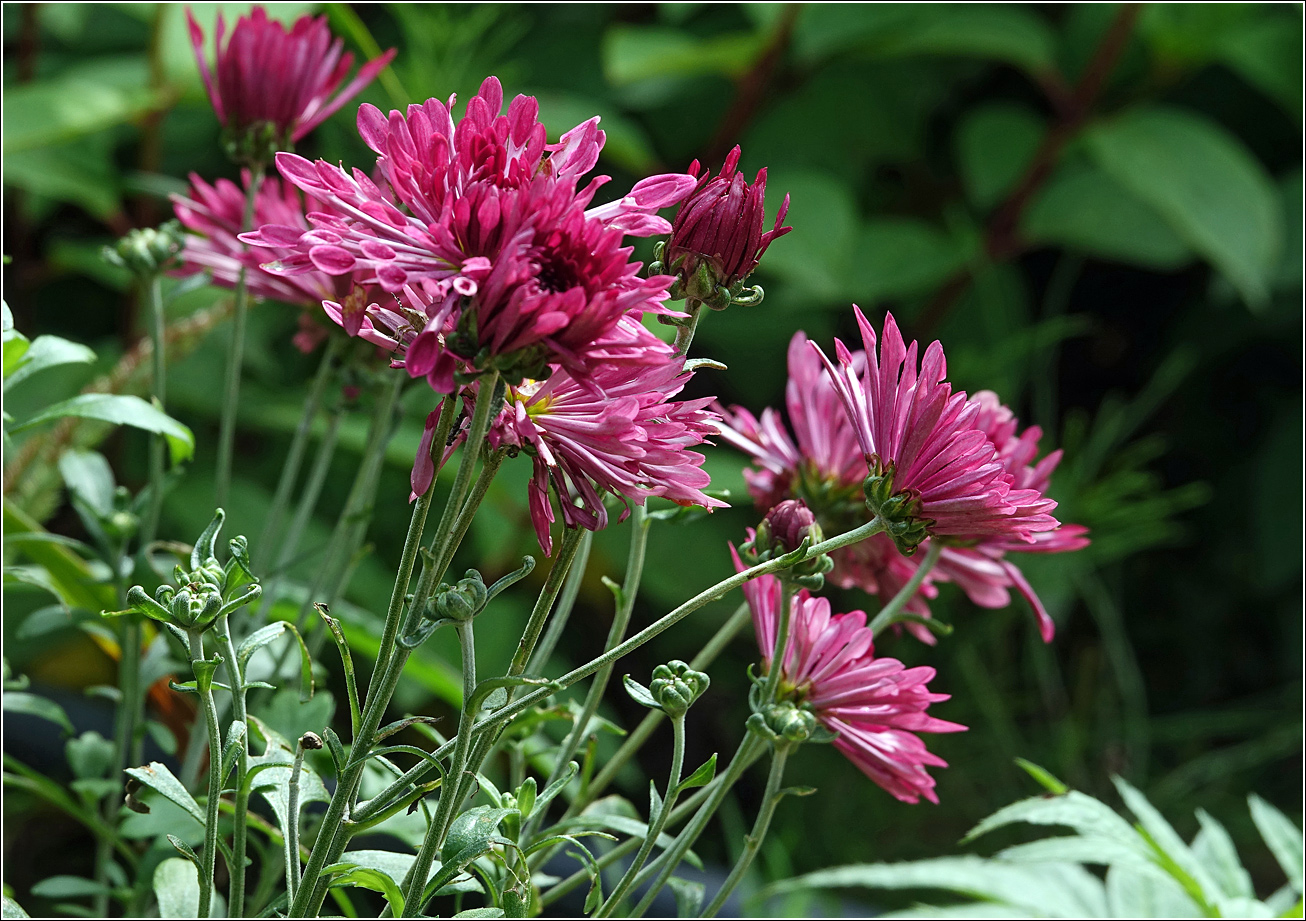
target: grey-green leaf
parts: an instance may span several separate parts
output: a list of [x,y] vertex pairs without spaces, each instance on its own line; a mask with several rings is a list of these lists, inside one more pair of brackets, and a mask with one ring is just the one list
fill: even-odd
[[189,428],[138,397],[127,395],[100,393],[84,393],[52,405],[9,430],[13,432],[46,422],[70,416],[92,419],[120,425],[126,425],[163,435],[167,439],[173,463],[188,460],[194,453],[194,436]]
[[62,707],[53,701],[30,692],[18,691],[6,691],[0,698],[3,710],[9,712],[23,713],[56,723],[68,733],[74,733],[74,728]]
[[1191,846],[1194,855],[1228,898],[1246,898],[1255,897],[1250,876],[1242,865],[1232,840],[1225,827],[1200,807],[1196,812],[1201,828]]
[[1262,837],[1287,876],[1290,883],[1300,896],[1303,892],[1303,834],[1287,816],[1263,799],[1253,794],[1248,799],[1253,820]]
[[204,812],[199,805],[178,779],[174,776],[166,765],[158,762],[152,762],[146,766],[126,769],[126,773],[143,785],[155,790],[166,798],[182,808],[202,825],[205,820]]

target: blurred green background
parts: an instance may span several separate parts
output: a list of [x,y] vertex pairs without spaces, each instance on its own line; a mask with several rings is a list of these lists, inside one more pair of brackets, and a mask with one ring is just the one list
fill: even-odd
[[[854,335],[851,302],[878,320],[890,308],[911,337],[942,339],[956,387],[993,390],[1067,454],[1053,483],[1061,518],[1093,529],[1089,550],[1020,563],[1060,625],[1056,643],[1044,647],[1022,602],[995,613],[944,587],[934,613],[958,629],[935,648],[886,637],[885,653],[939,670],[932,688],[954,695],[932,711],[971,730],[928,740],[952,767],[937,772],[941,805],[904,806],[877,789],[830,747],[807,747],[791,763],[790,782],[820,787],[818,796],[783,803],[759,864],[765,877],[855,861],[946,854],[976,820],[1033,788],[1011,759],[1021,755],[1112,803],[1111,773],[1135,782],[1189,835],[1200,805],[1228,824],[1252,868],[1278,879],[1242,803],[1252,790],[1299,817],[1302,803],[1302,8],[1300,4],[1050,5],[668,5],[268,5],[280,19],[321,10],[354,52],[397,46],[395,66],[360,97],[386,108],[433,96],[467,98],[487,74],[538,98],[551,137],[596,113],[609,137],[599,169],[613,176],[605,201],[651,172],[683,169],[696,157],[713,167],[739,142],[746,174],[767,166],[770,213],[789,192],[794,232],[774,245],[755,278],[768,292],[762,306],[707,316],[694,347],[730,369],[699,374],[691,390],[754,409],[781,405],[785,345],[798,328],[821,342]],[[101,364],[50,375],[12,402],[50,403],[109,373],[118,389],[144,385],[128,354],[145,330],[127,279],[98,258],[99,247],[130,228],[164,220],[187,172],[230,177],[177,4],[5,4],[4,9],[4,294],[25,334],[54,333],[93,345]],[[292,349],[295,311],[269,302],[252,311],[229,533],[258,534],[315,360]],[[198,456],[165,508],[163,535],[190,541],[208,519],[225,340],[224,291],[171,288],[170,317],[181,333],[169,377],[169,410],[197,432]],[[743,489],[741,456],[717,447],[707,463],[736,506],[688,525],[655,524],[635,624],[644,624],[729,571],[726,545],[758,518]],[[414,386],[404,397],[408,415],[391,445],[370,539],[343,613],[362,652],[388,592],[407,520],[408,470],[433,393]],[[40,686],[72,692],[113,679],[113,663],[79,631],[23,629],[40,596],[6,592],[5,656]],[[523,458],[504,467],[460,562],[498,576],[531,549]],[[689,764],[733,748],[742,731],[752,638],[744,634],[712,670],[712,692],[690,717]],[[81,534],[51,462],[59,449],[48,431],[19,441],[5,459],[4,495],[58,532]],[[598,539],[559,669],[599,651],[613,606],[598,577],[621,578],[627,535],[618,527]],[[10,803],[5,816],[6,881],[18,884],[58,850],[76,865],[78,828]],[[396,706],[446,715],[457,692],[450,637],[424,648]],[[305,546],[323,545],[354,473],[368,420],[367,399],[345,424],[329,487]],[[691,656],[737,601],[707,609],[619,666],[643,680],[658,661]],[[299,152],[370,169],[350,105],[306,140]],[[764,777],[754,771],[700,853],[726,863],[750,825]],[[124,429],[99,445],[129,486],[146,481],[146,438]],[[487,667],[508,659],[530,599],[504,598],[500,629],[481,631]],[[641,758],[648,775],[664,774],[670,741],[659,734]],[[631,726],[639,708],[613,693],[605,715]],[[836,592],[836,609],[875,608],[873,598]],[[630,770],[624,792],[642,804],[640,774]],[[71,440],[94,445],[104,435],[85,425]],[[196,16],[211,24],[219,5],[195,4]],[[249,6],[223,3],[229,19]]]

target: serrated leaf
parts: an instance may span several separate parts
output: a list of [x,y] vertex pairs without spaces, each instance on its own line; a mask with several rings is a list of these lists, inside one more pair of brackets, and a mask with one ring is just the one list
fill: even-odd
[[29,918],[30,916],[19,904],[7,895],[0,895],[0,919],[18,919]]
[[1130,918],[1198,917],[1203,914],[1202,909],[1187,893],[1179,882],[1155,865],[1146,861],[1132,864],[1116,864],[1107,871],[1106,882],[1108,908],[1112,917]]
[[1132,826],[1109,807],[1094,798],[1074,790],[1060,796],[1045,796],[1026,799],[1003,808],[981,821],[963,837],[962,842],[967,843],[995,829],[1018,822],[1040,825],[1057,825],[1073,828],[1085,835],[1100,835],[1136,849],[1140,857],[1145,857],[1148,851],[1144,843]]
[[162,435],[166,438],[173,464],[189,460],[194,454],[194,436],[189,428],[138,397],[127,395],[99,393],[84,393],[48,407],[10,429],[11,433],[46,422],[72,416],[93,419],[119,425],[126,425]]
[[1244,868],[1232,840],[1224,827],[1204,810],[1199,808],[1196,813],[1201,829],[1191,845],[1194,856],[1206,869],[1225,895],[1231,898],[1253,898],[1254,892],[1250,876]]
[[999,852],[997,858],[1014,863],[1045,863],[1049,862],[1105,865],[1130,864],[1146,858],[1138,848],[1123,844],[1116,839],[1100,835],[1077,835],[1073,836],[1055,836],[1009,847]]
[[1249,806],[1253,820],[1262,837],[1288,878],[1289,882],[1300,896],[1303,891],[1303,834],[1287,816],[1259,796],[1252,794],[1249,798]]
[[[1187,845],[1168,822],[1143,794],[1118,775],[1112,779],[1127,808],[1133,813],[1161,856],[1173,862],[1174,866],[1189,877],[1190,882],[1179,880],[1194,899],[1200,899],[1203,895],[1208,902],[1213,902],[1219,893],[1214,882]],[[1172,874],[1174,869],[1166,867]]]

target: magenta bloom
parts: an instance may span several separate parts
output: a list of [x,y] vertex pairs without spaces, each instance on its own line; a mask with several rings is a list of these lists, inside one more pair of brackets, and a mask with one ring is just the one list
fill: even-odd
[[225,21],[220,13],[215,27],[216,80],[206,60],[203,31],[187,9],[190,36],[203,81],[219,121],[236,137],[252,130],[271,132],[267,139],[274,149],[287,149],[359,93],[395,57],[395,48],[363,66],[353,80],[341,86],[353,63],[352,53],[342,53],[342,39],[332,39],[325,15],[316,19],[306,16],[298,18],[288,33],[282,24],[268,18],[264,8],[255,5],[250,15],[239,19],[224,49]]
[[[306,308],[295,342],[306,352],[326,334],[311,318],[321,317],[324,301],[329,305],[326,312],[353,322],[360,325],[372,297],[393,309],[394,298],[386,294],[363,287],[351,276],[336,277],[317,270],[287,276],[266,269],[264,264],[275,264],[290,252],[281,247],[243,244],[238,238],[244,214],[246,191],[251,178],[249,170],[242,170],[242,186],[221,178],[211,185],[192,173],[190,197],[172,196],[175,214],[188,231],[178,274],[185,276],[208,270],[215,284],[231,289],[236,288],[241,270],[245,270],[248,289],[255,295]],[[305,203],[296,189],[274,177],[265,177],[255,198],[254,223],[309,229],[304,210],[325,207],[309,198]],[[379,304],[371,304],[373,311],[382,309]]]
[[[781,692],[812,711],[821,723],[839,737],[832,743],[879,786],[901,801],[916,803],[922,797],[936,803],[935,782],[925,766],[947,767],[946,762],[929,752],[917,733],[964,731],[966,727],[927,715],[929,704],[948,699],[949,695],[930,692],[925,685],[935,677],[935,670],[928,667],[907,668],[898,660],[874,655],[872,635],[862,611],[831,615],[829,601],[800,590],[792,601],[789,641],[782,660]],[[744,584],[743,589],[751,610],[758,644],[768,673],[777,635],[782,586],[779,579],[768,574]],[[731,550],[737,572],[745,568],[733,546]]]
[[[673,400],[690,378],[677,358],[664,352],[664,362],[635,370],[602,362],[588,373],[585,385],[560,366],[543,382],[527,381],[508,387],[507,405],[491,426],[489,441],[492,447],[527,451],[534,459],[534,474],[528,489],[530,513],[542,548],[551,554],[550,526],[555,517],[552,485],[565,525],[599,531],[608,524],[604,493],[641,505],[648,496],[661,496],[682,505],[698,505],[710,509],[727,505],[703,493],[711,478],[700,468],[704,457],[689,450],[716,433],[716,415],[706,409],[712,397],[678,402]],[[603,391],[597,396],[591,382]]]
[[[465,116],[455,125],[449,106],[434,99],[385,116],[371,105],[359,108],[360,135],[378,155],[377,168],[403,210],[367,175],[283,153],[276,159],[282,174],[308,193],[331,203],[336,215],[309,215],[315,229],[298,237],[298,259],[283,261],[282,272],[321,270],[330,274],[356,273],[407,301],[401,324],[390,315],[372,316],[372,326],[393,340],[411,377],[425,376],[446,393],[450,368],[463,362],[475,371],[498,369],[512,383],[545,376],[551,363],[579,372],[595,347],[614,348],[629,360],[641,357],[632,340],[611,340],[623,320],[663,312],[670,276],[640,277],[622,235],[666,232],[671,226],[653,212],[679,201],[694,188],[692,176],[671,174],[645,179],[617,203],[587,208],[605,177],[597,177],[578,191],[578,179],[594,167],[605,138],[593,118],[548,145],[535,99],[519,95],[502,115],[503,92],[493,76],[468,103]],[[289,240],[285,229],[265,227],[245,238],[254,243]]]
[[[864,524],[867,512],[862,496],[862,483],[866,475],[866,461],[830,375],[801,331],[792,338],[788,350],[787,414],[794,433],[791,438],[777,410],[766,408],[759,419],[742,406],[723,410],[722,437],[726,442],[754,458],[755,466],[743,471],[749,490],[759,509],[767,511],[788,498],[801,499],[816,516],[827,538]],[[918,564],[900,554],[890,538],[881,534],[831,553],[835,566],[827,578],[842,588],[859,588],[888,602],[912,577]],[[929,575],[907,608],[926,618],[930,613],[926,600],[938,595]],[[906,627],[925,642],[935,642],[928,630],[914,623]],[[865,353],[857,352],[852,359],[858,370],[865,365]]]
[[904,551],[910,552],[927,536],[973,539],[998,534],[1029,542],[1033,533],[1054,528],[1058,524],[1028,490],[1015,490],[994,446],[978,422],[979,406],[945,382],[946,367],[942,346],[932,342],[918,363],[916,342],[906,346],[891,315],[887,315],[878,349],[875,331],[858,308],[856,314],[868,359],[864,369],[858,367],[851,352],[836,339],[837,366],[821,353],[847,411],[870,472],[866,485],[867,504],[889,523],[889,533]]
[[[789,195],[785,196],[771,230],[763,232],[766,167],[760,169],[751,187],[736,169],[742,151],[737,145],[727,156],[720,173],[714,178],[695,160],[688,172],[698,180],[692,195],[682,204],[676,215],[663,258],[669,269],[684,278],[688,295],[708,300],[717,295],[717,286],[730,290],[741,284],[756,268],[769,245],[793,228],[781,225],[789,208]],[[708,277],[700,283],[694,279],[702,267],[706,267]],[[723,309],[729,301],[725,302],[711,305]]]
[[[988,535],[969,547],[944,547],[935,568],[940,577],[956,582],[975,604],[992,608],[1006,607],[1010,599],[1008,588],[1015,587],[1034,609],[1044,641],[1051,642],[1055,632],[1055,626],[1042,603],[1019,569],[1005,557],[1009,551],[1050,553],[1072,551],[1088,545],[1087,528],[1080,525],[1054,525],[1053,529],[1036,531],[1030,543],[1008,535]],[[976,423],[994,443],[999,459],[1014,482],[1007,498],[1017,506],[1017,516],[1042,524],[1056,504],[1045,496],[1052,474],[1063,454],[1057,449],[1035,463],[1042,429],[1033,425],[1018,435],[1019,424],[1013,412],[991,391],[980,391],[971,400],[980,408]]]

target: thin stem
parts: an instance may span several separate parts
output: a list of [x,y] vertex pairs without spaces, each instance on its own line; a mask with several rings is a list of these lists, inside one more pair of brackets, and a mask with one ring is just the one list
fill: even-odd
[[[228,908],[231,917],[243,917],[244,908],[247,837],[246,818],[248,811],[249,792],[244,782],[248,769],[248,748],[249,730],[246,703],[246,687],[229,626],[228,617],[223,615],[217,624],[218,638],[223,643],[226,660],[225,667],[230,685],[234,719],[245,724],[246,730],[237,759],[235,782],[234,820]],[[216,750],[210,750],[210,762],[215,756]]]
[[684,855],[693,845],[734,785],[747,767],[761,751],[764,744],[760,738],[750,733],[745,736],[725,772],[714,780],[710,786],[711,793],[673,843],[660,858],[644,870],[634,881],[633,886],[638,887],[656,875],[655,879],[631,914],[635,916],[642,916],[681,861]]
[[770,660],[770,666],[762,699],[768,702],[775,701],[778,696],[780,679],[784,669],[791,622],[793,595],[793,586],[782,576],[780,580],[781,599],[775,641]]
[[[218,822],[221,787],[220,765],[222,751],[217,710],[210,681],[201,678],[199,668],[195,670],[197,688],[201,697],[209,750],[209,762],[204,845],[202,852],[203,866],[199,874],[200,891],[197,917],[207,919],[210,915],[218,846]],[[192,665],[205,661],[202,632],[193,628],[189,633],[189,642]]]
[[288,824],[284,843],[286,884],[289,897],[292,901],[298,892],[300,881],[299,839],[300,783],[300,776],[303,766],[304,748],[302,739],[297,743],[295,758],[289,783],[288,812]]
[[730,895],[742,879],[756,856],[766,835],[777,805],[782,798],[781,785],[789,750],[788,746],[777,746],[774,750],[773,758],[763,799],[753,830],[746,840],[745,847],[729,876],[710,904],[701,913],[700,917],[714,917],[720,910]]
[[593,532],[585,530],[581,537],[581,542],[560,596],[554,613],[527,666],[527,673],[542,675],[565,629],[584,579],[593,539]]
[[706,311],[702,302],[690,297],[686,302],[686,311],[689,315],[689,320],[682,325],[677,325],[673,347],[676,354],[682,356],[687,355],[702,316]]
[[943,549],[943,544],[936,539],[931,541],[925,556],[908,582],[872,620],[869,627],[873,636],[879,634],[884,629],[895,622],[905,606],[914,596],[926,577],[937,561]]
[[474,719],[472,700],[476,685],[476,665],[473,624],[470,620],[456,624],[462,655],[463,698],[458,733],[451,767],[443,785],[436,815],[428,827],[426,836],[409,873],[403,917],[414,917],[420,914],[423,892],[430,870],[462,800],[460,779],[467,768],[471,737],[470,729]]
[[[226,507],[229,491],[234,448],[235,426],[241,379],[248,300],[247,270],[242,266],[237,282],[232,335],[229,348],[224,399],[220,427],[216,480],[215,507]],[[251,229],[258,191],[263,179],[263,168],[257,165],[252,168],[246,195],[241,231],[246,232]]]
[[[563,818],[568,818],[578,813],[603,792],[630,758],[640,749],[665,716],[661,710],[650,710],[641,722],[627,737],[624,743],[608,761],[583,794],[578,796],[569,807]],[[742,603],[690,663],[692,670],[703,671],[708,667],[750,619],[750,608],[746,602]]]
[[[115,721],[114,754],[114,770],[111,776],[116,781],[122,777],[131,755],[137,726],[140,722],[138,715],[143,698],[140,683],[142,629],[139,615],[131,613],[125,616],[120,642],[119,683],[120,696]],[[108,882],[108,864],[112,857],[117,815],[122,804],[121,788],[117,788],[104,804],[105,822],[111,833],[99,838],[96,856],[96,881],[103,883]],[[108,907],[107,893],[102,899],[97,895],[96,908],[102,916]]]
[[331,372],[347,340],[344,336],[333,333],[329,336],[320,362],[305,400],[301,417],[297,425],[283,466],[270,510],[257,549],[259,556],[266,559],[280,531],[283,517],[299,474],[313,424],[320,409],[323,395],[332,376]]
[[621,658],[643,645],[703,606],[722,597],[752,579],[788,568],[819,555],[850,545],[882,531],[885,525],[877,518],[856,528],[808,548],[803,555],[789,554],[760,563],[711,586],[614,648],[552,682],[550,686],[537,689],[493,712],[481,722],[486,725],[504,723],[550,696],[593,674],[605,665]]
[[[148,286],[151,320],[153,395],[160,410],[166,411],[166,368],[165,321],[162,295],[161,276],[156,272],[149,280]],[[147,552],[157,533],[163,498],[163,483],[165,472],[165,459],[166,439],[159,433],[151,438],[150,453],[150,505],[141,534],[140,546]]]
[[608,917],[619,908],[639,871],[643,866],[661,834],[678,795],[683,766],[684,748],[684,730],[685,714],[681,713],[672,718],[673,738],[673,748],[672,763],[666,795],[656,816],[650,816],[648,830],[640,850],[617,885],[594,917]]
[[522,675],[533,652],[553,605],[561,589],[563,581],[575,558],[581,539],[581,529],[568,527],[563,530],[562,543],[553,566],[537,599],[507,673],[511,677]]

